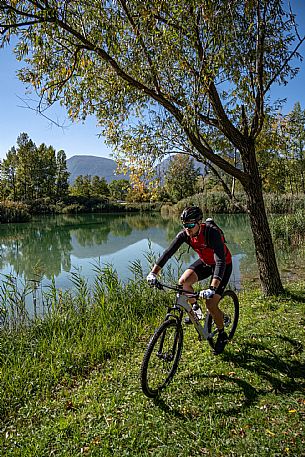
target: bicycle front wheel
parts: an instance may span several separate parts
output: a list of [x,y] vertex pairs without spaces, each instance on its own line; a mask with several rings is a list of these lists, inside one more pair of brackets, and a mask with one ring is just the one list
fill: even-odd
[[[219,307],[224,314],[224,328],[228,336],[228,339],[231,340],[235,333],[237,327],[239,316],[239,303],[238,298],[235,292],[231,290],[226,290],[223,295],[219,303]],[[217,334],[218,336],[218,331],[216,326],[211,315],[209,313],[207,316],[207,325],[208,331],[211,335],[211,338],[208,339],[208,342],[214,350]]]
[[149,343],[145,352],[141,367],[141,386],[144,393],[147,397],[154,398],[169,384],[176,372],[182,352],[183,342],[183,330],[181,324],[175,319],[170,319],[163,322],[161,326],[156,330]]

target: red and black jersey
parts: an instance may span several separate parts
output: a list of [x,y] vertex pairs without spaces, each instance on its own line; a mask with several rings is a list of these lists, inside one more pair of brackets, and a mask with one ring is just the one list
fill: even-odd
[[[211,246],[211,227],[208,228],[209,232],[209,242],[208,244],[206,233],[206,224],[201,224],[200,233],[195,237],[188,237],[187,243],[191,246],[198,255],[203,262],[208,265],[216,265],[215,252],[215,247],[218,252],[219,248],[217,250],[217,245],[219,242],[218,237],[214,235],[212,233],[212,242],[213,246]],[[228,264],[232,262],[231,254],[228,248],[225,243],[224,235],[219,231],[221,239],[221,250],[224,249],[225,259],[225,263]],[[223,257],[222,252],[220,257]],[[216,231],[218,229],[215,227]]]
[[221,280],[223,276],[226,264],[230,264],[232,260],[231,254],[225,242],[224,236],[221,230],[217,226],[204,223],[200,225],[200,231],[196,237],[189,237],[185,230],[179,232],[168,248],[163,253],[156,263],[161,269],[165,264],[179,248],[184,243],[186,243],[193,248],[196,253],[198,254],[200,259],[206,264],[214,267],[214,272],[213,277]]

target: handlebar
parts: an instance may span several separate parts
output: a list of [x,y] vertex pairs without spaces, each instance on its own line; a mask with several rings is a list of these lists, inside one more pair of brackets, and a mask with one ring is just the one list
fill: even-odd
[[172,290],[182,295],[182,294],[192,298],[199,298],[199,293],[197,292],[191,292],[186,290],[182,288],[183,287],[178,285],[174,286],[172,286],[159,282],[161,281],[156,280],[156,283],[152,286],[161,290],[168,289]]

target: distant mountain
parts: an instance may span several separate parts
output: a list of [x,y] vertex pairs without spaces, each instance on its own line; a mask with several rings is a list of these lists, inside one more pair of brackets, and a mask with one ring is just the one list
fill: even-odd
[[[104,177],[108,184],[114,180],[125,179],[129,179],[129,175],[119,174],[115,174],[117,166],[114,160],[102,157],[82,155],[77,155],[67,159],[67,169],[70,174],[69,181],[72,185],[76,178],[81,175],[85,176],[86,175]],[[170,163],[171,157],[165,159],[159,164],[156,167],[156,176],[162,179]],[[201,173],[204,174],[204,168],[203,164],[196,161],[194,161],[195,167],[199,168]]]
[[72,185],[76,178],[81,175],[85,176],[86,175],[104,177],[108,183],[114,180],[124,179],[128,179],[128,175],[119,174],[115,174],[117,166],[115,161],[107,158],[94,156],[84,155],[77,155],[67,159],[67,169],[70,174],[69,181]]

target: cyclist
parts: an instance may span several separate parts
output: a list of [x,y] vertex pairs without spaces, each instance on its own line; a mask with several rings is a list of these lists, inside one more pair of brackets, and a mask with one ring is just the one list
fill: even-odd
[[[184,209],[181,215],[181,219],[183,226],[183,230],[178,233],[170,245],[162,254],[147,277],[147,282],[151,285],[157,284],[157,276],[166,263],[184,242],[193,248],[200,258],[189,266],[179,279],[179,283],[187,291],[193,292],[193,284],[211,276],[209,288],[200,292],[200,297],[206,299],[206,305],[214,320],[219,332],[215,346],[214,353],[216,355],[222,353],[228,340],[227,334],[224,330],[224,317],[223,313],[218,306],[219,301],[229,280],[232,270],[232,260],[230,251],[226,245],[222,231],[213,223],[212,219],[208,219],[205,224],[202,221],[203,215],[201,209],[196,206],[191,206]],[[196,299],[192,298],[189,301],[195,311],[200,310],[196,302]],[[190,323],[189,317],[185,320]]]

